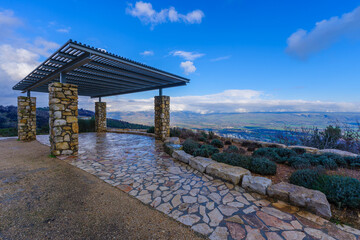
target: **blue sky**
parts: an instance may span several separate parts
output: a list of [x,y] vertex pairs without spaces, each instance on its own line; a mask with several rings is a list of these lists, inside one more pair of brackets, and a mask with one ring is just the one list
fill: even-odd
[[[100,1],[13,1],[3,0],[0,4],[0,84],[4,86],[0,91],[0,104],[16,104],[16,94],[10,88],[40,62],[70,38],[147,64],[191,79],[191,83],[185,87],[167,89],[163,92],[173,98],[173,110],[186,110],[202,112],[285,111],[360,111],[360,9],[360,2],[351,0],[343,1],[264,1],[235,0],[213,1]],[[107,98],[111,111],[152,110],[152,98],[157,92],[150,92]],[[38,94],[38,106],[47,106],[47,94]],[[93,108],[92,100],[83,98],[79,105],[87,108]],[[17,57],[7,55],[15,51]]]

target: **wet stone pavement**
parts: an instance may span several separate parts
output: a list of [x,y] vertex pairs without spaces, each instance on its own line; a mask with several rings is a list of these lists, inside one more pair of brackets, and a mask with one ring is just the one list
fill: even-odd
[[[162,151],[162,146],[151,137],[127,134],[107,133],[98,134],[94,133],[79,134],[79,158],[68,158],[64,160],[77,167],[92,174],[162,212],[182,223],[189,226],[195,231],[207,236],[211,239],[268,239],[272,240],[281,239],[293,240],[308,239],[344,239],[359,240],[360,231],[346,226],[337,225],[307,212],[279,201],[272,203],[260,195],[247,192],[242,188],[199,172],[188,165],[173,159]],[[49,146],[48,136],[37,136],[38,141]]]

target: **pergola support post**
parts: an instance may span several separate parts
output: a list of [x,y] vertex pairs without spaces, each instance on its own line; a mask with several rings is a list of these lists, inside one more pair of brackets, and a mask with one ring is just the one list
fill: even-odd
[[167,137],[170,137],[170,97],[161,95],[162,96],[155,96],[154,100],[155,108],[155,138],[158,140],[164,141]]
[[51,83],[48,88],[49,92],[49,114],[50,136],[51,154],[56,156],[61,155],[71,155],[76,156],[78,153],[78,134],[79,130],[78,125],[78,89],[77,85],[55,82],[57,83]]
[[18,139],[21,141],[31,141],[36,140],[36,99],[37,98],[28,96],[28,97],[23,96],[19,96],[18,99],[18,107],[17,111],[18,117]]
[[106,110],[106,102],[101,102],[101,98],[99,98],[99,102],[95,102],[95,131],[98,132],[106,132],[107,130]]

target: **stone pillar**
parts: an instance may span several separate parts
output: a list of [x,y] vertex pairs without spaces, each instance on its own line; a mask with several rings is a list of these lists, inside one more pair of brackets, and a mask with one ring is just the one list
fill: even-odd
[[155,96],[154,102],[155,104],[155,135],[156,139],[164,141],[167,137],[170,137],[170,97],[168,96]]
[[106,102],[96,102],[95,105],[95,131],[98,132],[106,132],[107,128],[106,113]]
[[61,155],[72,155],[76,156],[78,153],[78,130],[79,132],[78,123],[78,89],[77,85],[56,82],[56,83],[49,84],[49,114],[50,136],[51,154],[56,156]]
[[29,97],[19,96],[18,99],[18,107],[17,111],[18,117],[18,139],[22,141],[31,141],[36,140],[36,98],[34,97]]

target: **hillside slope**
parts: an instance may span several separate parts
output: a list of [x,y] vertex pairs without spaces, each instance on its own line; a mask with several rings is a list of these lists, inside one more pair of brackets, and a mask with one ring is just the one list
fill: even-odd
[[[0,136],[13,136],[17,135],[17,107],[13,106],[4,106],[0,105]],[[94,131],[95,124],[94,117],[94,112],[87,110],[83,109],[79,109],[78,112],[80,120],[79,121],[79,127],[80,131],[86,132],[90,131]],[[48,133],[49,129],[49,108],[37,108],[36,114],[37,130],[37,134],[44,134]],[[125,121],[114,119],[107,119],[107,123],[108,127],[115,128],[141,129],[146,129],[150,127],[140,124],[133,124]]]

